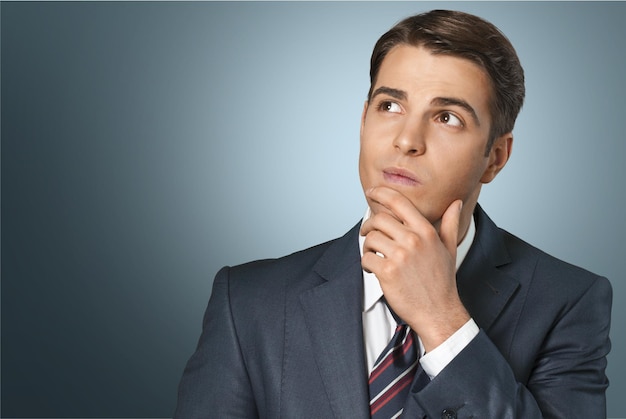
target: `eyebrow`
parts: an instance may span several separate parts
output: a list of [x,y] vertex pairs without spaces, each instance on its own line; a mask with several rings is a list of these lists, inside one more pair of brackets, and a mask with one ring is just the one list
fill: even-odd
[[431,106],[457,106],[462,108],[468,112],[471,116],[477,125],[480,126],[480,121],[473,107],[469,103],[464,100],[458,98],[440,97],[435,97],[431,102]]
[[406,92],[402,90],[397,89],[384,86],[381,86],[374,91],[371,97],[371,99],[372,99],[378,95],[383,94],[385,94],[399,100],[406,100],[408,96]]

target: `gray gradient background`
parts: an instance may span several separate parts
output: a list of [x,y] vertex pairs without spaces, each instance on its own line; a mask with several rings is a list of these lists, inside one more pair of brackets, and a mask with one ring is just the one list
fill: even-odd
[[557,256],[610,278],[614,288],[612,351],[609,360],[608,416],[626,416],[626,337],[624,332],[626,256],[624,250],[625,165],[624,112],[626,61],[626,3],[95,3],[1,3],[2,229],[2,417],[171,417],[178,384],[185,362],[195,347],[214,274],[223,265],[281,255],[341,235],[362,216],[365,206],[357,175],[359,117],[368,87],[368,60],[375,40],[396,21],[412,13],[438,7],[454,8],[482,15],[503,29],[517,48],[527,75],[527,100],[515,130],[516,140],[512,160],[494,183],[484,188],[481,203],[499,225]]

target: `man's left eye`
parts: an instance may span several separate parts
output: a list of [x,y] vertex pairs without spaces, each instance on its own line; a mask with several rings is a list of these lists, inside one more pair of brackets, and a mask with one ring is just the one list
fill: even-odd
[[438,118],[440,122],[441,122],[448,125],[458,127],[462,127],[463,123],[458,117],[453,114],[448,112],[445,112],[440,114]]

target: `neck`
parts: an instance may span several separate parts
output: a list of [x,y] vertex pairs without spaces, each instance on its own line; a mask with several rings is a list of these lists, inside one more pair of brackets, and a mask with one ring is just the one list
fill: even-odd
[[473,216],[474,210],[476,206],[476,202],[472,205],[464,205],[461,214],[459,222],[458,240],[457,243],[458,245],[465,237],[469,228],[471,220]]

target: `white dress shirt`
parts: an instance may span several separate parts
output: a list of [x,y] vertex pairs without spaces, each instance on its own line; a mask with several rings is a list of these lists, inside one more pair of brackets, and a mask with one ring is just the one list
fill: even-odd
[[[364,339],[368,374],[371,372],[376,360],[393,336],[396,326],[396,322],[382,299],[383,293],[378,280],[375,274],[363,271],[364,290],[363,311],[362,315]],[[423,369],[432,379],[442,371],[455,356],[459,354],[478,333],[479,329],[474,320],[470,319],[467,323],[440,345],[429,353],[424,354],[424,346],[418,335],[419,347],[419,361]],[[456,266],[457,270],[467,255],[475,236],[475,223],[472,216],[467,233],[457,248]],[[359,236],[360,254],[363,255],[364,236]],[[370,217],[370,209],[368,208],[362,222]]]

